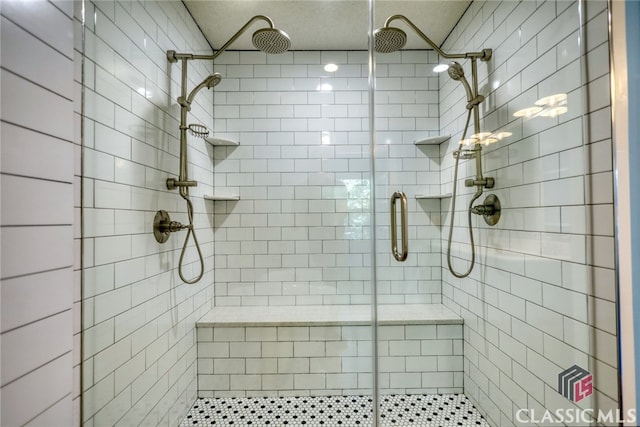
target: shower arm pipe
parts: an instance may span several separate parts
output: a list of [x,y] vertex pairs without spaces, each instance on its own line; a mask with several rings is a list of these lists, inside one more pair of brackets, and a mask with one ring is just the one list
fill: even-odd
[[186,61],[187,60],[214,60],[222,53],[246,31],[255,21],[260,20],[267,22],[270,28],[273,29],[274,25],[273,21],[268,16],[262,15],[257,15],[253,17],[229,39],[221,48],[211,55],[199,55],[188,53],[178,53],[174,50],[167,51],[167,57],[170,63],[174,63],[180,60]]
[[388,17],[384,24],[385,28],[389,27],[390,23],[395,20],[400,20],[404,22],[436,51],[441,56],[447,59],[460,59],[469,58],[476,59],[478,58],[485,62],[491,59],[492,53],[492,49],[484,49],[479,52],[470,52],[459,54],[448,54],[441,50],[435,43],[404,15],[397,14]]

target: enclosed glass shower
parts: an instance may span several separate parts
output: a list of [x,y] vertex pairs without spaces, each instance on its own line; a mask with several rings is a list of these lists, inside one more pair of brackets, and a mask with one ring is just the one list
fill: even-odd
[[[607,3],[603,1],[474,1],[412,2],[259,2],[182,2],[84,1],[82,196],[82,423],[98,426],[205,424],[217,416],[241,425],[264,425],[266,418],[233,418],[244,405],[292,405],[286,425],[320,425],[338,420],[366,425],[439,425],[432,411],[397,411],[398,405],[447,407],[439,415],[472,425],[463,408],[474,405],[476,421],[493,425],[569,423],[563,414],[575,414],[581,426],[619,406]],[[312,46],[304,31],[322,16],[340,16],[349,22],[348,42],[304,49],[295,45]],[[244,43],[265,23],[249,21],[256,14],[276,22],[291,40],[290,50],[270,55]],[[221,14],[237,28],[251,24],[247,34],[207,40],[205,21]],[[176,224],[164,223],[165,243],[154,239],[156,212],[165,211]],[[188,99],[188,111],[181,99],[209,77],[217,76],[214,87]],[[197,233],[199,249],[190,240],[181,256],[185,233]],[[167,188],[167,178],[185,184],[178,193]],[[202,60],[181,60],[183,54],[199,55]],[[284,425],[285,418],[272,419],[270,425]]]

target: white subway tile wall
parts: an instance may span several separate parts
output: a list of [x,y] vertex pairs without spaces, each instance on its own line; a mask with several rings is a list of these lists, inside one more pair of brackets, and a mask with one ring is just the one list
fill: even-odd
[[[198,327],[198,373],[199,395],[205,397],[230,397],[289,395],[302,396],[372,394],[371,326],[342,325],[338,326],[220,327]],[[462,325],[411,324],[402,326],[380,326],[378,347],[380,372],[378,378],[380,389],[383,394],[461,393],[463,384]]]
[[[357,389],[367,383],[367,342],[343,344],[342,330],[306,328],[281,331],[291,341],[277,341],[278,328],[246,328],[242,337],[229,330],[204,351],[221,358],[196,364],[195,321],[213,305],[214,261],[217,304],[244,305],[369,303],[370,217],[365,195],[369,177],[368,160],[366,55],[361,52],[296,52],[272,57],[253,52],[226,52],[214,69],[225,73],[213,106],[211,93],[199,93],[192,112],[194,120],[241,141],[240,148],[214,148],[190,139],[190,173],[201,184],[195,189],[196,225],[205,255],[205,278],[198,286],[180,286],[175,269],[181,243],[180,235],[162,248],[150,237],[149,225],[156,209],[165,208],[179,221],[187,219],[181,198],[163,188],[165,178],[176,174],[178,161],[176,97],[179,91],[179,65],[167,66],[166,48],[205,53],[210,49],[181,2],[86,2],[85,62],[82,70],[81,9],[70,2],[6,3],[2,6],[2,92],[13,104],[2,108],[2,424],[129,424],[175,425],[195,398],[197,371],[226,371],[214,388],[231,392],[242,390]],[[617,408],[612,167],[606,1],[586,1],[586,61],[581,63],[576,1],[518,2],[474,1],[451,34],[443,49],[461,51],[494,48],[490,69],[480,64],[482,92],[489,95],[483,113],[486,129],[507,128],[513,136],[485,150],[486,171],[497,178],[496,190],[506,207],[500,225],[491,229],[477,221],[480,262],[470,279],[458,281],[440,267],[449,200],[413,200],[414,194],[439,194],[451,191],[454,138],[440,147],[414,147],[412,140],[439,134],[462,134],[464,93],[458,83],[433,75],[434,53],[416,52],[378,55],[376,159],[379,224],[388,224],[388,195],[399,188],[409,195],[411,252],[407,263],[398,268],[387,253],[378,255],[380,301],[390,303],[443,302],[465,318],[464,389],[494,425],[511,425],[517,408],[566,407],[569,403],[555,392],[557,373],[575,362],[595,373],[596,396],[581,403],[582,407]],[[405,325],[405,340],[389,340],[381,365],[388,370],[388,388],[440,387],[444,380],[435,373],[422,374],[421,384],[401,371],[434,364],[459,371],[460,359],[440,359],[439,346],[415,345],[434,338]],[[526,121],[512,118],[512,113],[556,92],[568,92],[569,112],[558,117]],[[462,203],[458,203],[454,250],[456,258],[469,259]],[[212,71],[209,63],[191,63],[190,88]],[[215,192],[241,195],[241,202],[204,202],[199,196]],[[334,76],[320,69],[329,59],[342,67]],[[84,361],[80,360],[80,312],[84,317]],[[47,337],[46,353],[34,348],[33,336]],[[79,393],[85,393],[85,420],[79,420]],[[388,243],[388,226],[377,230],[383,249]],[[464,162],[460,179],[473,175],[471,162]],[[262,359],[247,357],[261,340]],[[325,357],[306,357],[319,349],[325,337]],[[198,268],[191,250],[187,275]],[[84,128],[78,117],[84,89]],[[81,131],[83,135],[84,177],[80,162]],[[345,335],[357,340],[363,336],[354,328]],[[80,301],[82,276],[86,301]]]
[[0,290],[1,401],[2,413],[0,419],[1,425],[78,425],[78,411],[74,406],[77,378],[73,333],[78,327],[74,311],[74,273],[78,252],[73,239],[79,224],[74,216],[75,197],[74,164],[78,152],[74,144],[79,127],[74,119],[74,102],[77,98],[74,86],[73,2],[7,2],[2,4],[0,15],[2,116],[0,120],[1,158],[1,260]]
[[[456,279],[443,267],[443,303],[465,319],[464,391],[493,425],[514,425],[516,411],[521,408],[550,409],[576,407],[607,410],[617,408],[614,251],[613,246],[612,151],[610,127],[606,1],[585,2],[586,62],[580,61],[578,2],[569,1],[517,2],[474,1],[442,47],[446,51],[465,51],[492,48],[495,52],[489,64],[479,63],[480,89],[488,97],[482,108],[482,129],[489,131],[505,130],[514,134],[484,150],[485,176],[496,177],[496,187],[488,192],[498,194],[502,203],[502,218],[496,227],[489,227],[480,218],[473,219],[476,232],[477,264],[469,279]],[[453,171],[452,151],[457,147],[464,122],[464,89],[456,82],[444,77],[440,81],[440,126],[443,133],[456,135],[440,149],[442,192],[451,192]],[[575,363],[594,374],[595,394],[576,405],[557,393],[558,374]],[[460,184],[453,243],[454,266],[458,270],[465,269],[470,258],[465,211],[472,192]],[[568,113],[553,117],[539,117],[527,120],[513,117],[514,111],[533,106],[537,99],[558,93],[568,94]],[[473,161],[461,162],[459,181],[475,175]],[[442,245],[446,245],[449,218],[442,228]]]
[[[84,112],[83,231],[83,278],[84,286],[83,317],[83,423],[90,425],[177,425],[197,396],[195,321],[213,307],[213,241],[212,222],[213,202],[203,200],[202,195],[213,194],[213,148],[200,139],[188,137],[189,176],[199,184],[190,190],[195,210],[195,227],[204,257],[205,272],[201,281],[193,285],[184,285],[178,277],[177,264],[185,233],[176,233],[163,245],[156,242],[151,232],[153,217],[158,209],[166,209],[174,220],[187,222],[185,203],[177,193],[168,191],[165,182],[168,177],[176,177],[179,169],[179,108],[175,100],[180,94],[181,64],[168,64],[165,50],[174,49],[180,52],[211,53],[210,48],[182,2],[85,2]],[[196,96],[187,123],[200,123],[212,129],[213,100],[211,91],[203,90]],[[188,65],[188,92],[213,71],[211,61],[190,61]],[[185,277],[194,277],[200,270],[192,240],[185,256]]]
[[[216,135],[241,141],[239,147],[215,147],[214,188],[221,194],[240,194],[240,201],[215,203],[215,305],[283,305],[370,304],[371,212],[369,188],[371,177],[369,162],[368,105],[366,52],[324,51],[320,52],[288,52],[274,57],[254,52],[230,52],[216,60],[215,70],[224,76],[214,95],[214,122]],[[429,52],[406,52],[390,56],[394,63],[378,65],[376,119],[379,144],[376,149],[380,204],[379,238],[384,239],[384,253],[378,257],[380,303],[441,303],[440,270],[440,235],[435,229],[424,231],[426,225],[439,224],[440,201],[415,201],[414,195],[434,193],[440,189],[438,147],[416,147],[413,141],[438,134],[438,76],[431,71],[437,58]],[[404,190],[409,196],[411,249],[408,261],[402,265],[392,260],[388,247],[389,197],[396,190]],[[339,66],[333,74],[322,69],[328,61]]]

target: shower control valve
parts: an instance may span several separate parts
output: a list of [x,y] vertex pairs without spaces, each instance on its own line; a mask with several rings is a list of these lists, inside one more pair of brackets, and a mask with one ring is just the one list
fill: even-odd
[[490,177],[478,180],[470,179],[465,180],[465,187],[481,186],[485,188],[493,188],[495,184],[495,180]]
[[183,224],[177,221],[172,221],[168,212],[163,210],[158,210],[154,218],[153,228],[154,236],[159,243],[165,243],[169,238],[171,233],[179,231],[185,229],[190,229],[193,227],[187,224]]
[[498,197],[494,194],[489,194],[485,199],[483,203],[470,208],[472,213],[482,216],[487,224],[491,226],[496,225],[500,218],[501,214],[501,204]]

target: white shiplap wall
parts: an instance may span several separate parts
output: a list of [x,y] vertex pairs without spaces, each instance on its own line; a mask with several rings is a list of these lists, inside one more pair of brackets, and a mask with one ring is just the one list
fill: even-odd
[[68,426],[77,425],[73,409],[72,394],[74,379],[73,371],[74,231],[74,103],[73,2],[39,2],[3,2],[1,9],[1,82],[2,86],[1,147],[1,296],[1,425],[13,426],[26,424]]

